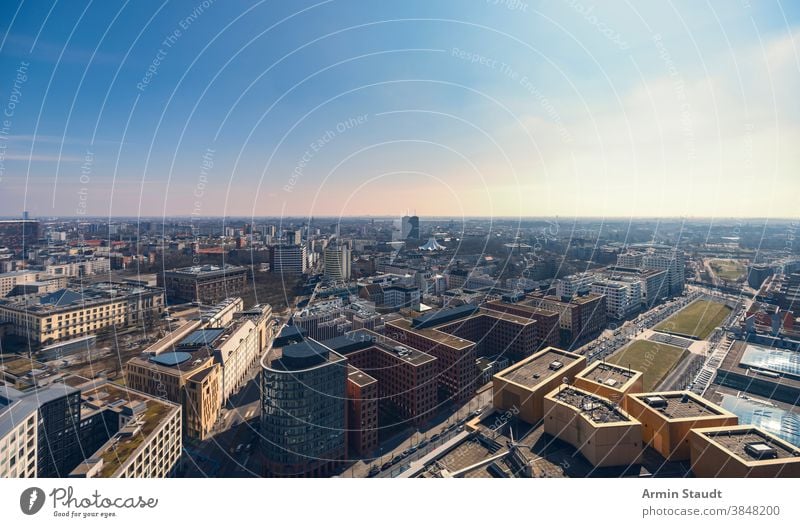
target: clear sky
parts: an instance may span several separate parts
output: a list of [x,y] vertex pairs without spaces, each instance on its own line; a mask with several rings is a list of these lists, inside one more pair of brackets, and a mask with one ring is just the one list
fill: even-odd
[[562,0],[244,1],[2,1],[0,7],[0,216],[31,215],[231,215],[392,215],[411,210],[422,216],[797,216],[800,181],[800,3],[747,0],[608,2]]

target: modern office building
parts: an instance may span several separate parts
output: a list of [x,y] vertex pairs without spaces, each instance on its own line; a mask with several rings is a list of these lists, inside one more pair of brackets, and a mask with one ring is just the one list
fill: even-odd
[[244,267],[227,264],[222,266],[214,265],[201,265],[169,270],[157,275],[158,285],[165,289],[167,298],[170,303],[191,302],[198,302],[202,304],[214,304],[223,300],[243,293],[247,287],[248,270]]
[[348,366],[347,399],[348,446],[351,453],[356,456],[365,456],[376,450],[378,446],[379,414],[379,395],[378,380],[353,366]]
[[103,381],[82,392],[81,399],[81,447],[86,458],[70,472],[69,477],[142,478],[161,478],[174,476],[180,466],[182,450],[181,406]]
[[523,304],[558,313],[559,317],[560,339],[560,346],[567,349],[575,348],[599,335],[607,327],[607,316],[606,299],[604,295],[593,293],[588,293],[581,296],[576,296],[566,302],[557,296],[538,294],[530,294]]
[[268,475],[288,477],[321,477],[333,475],[347,457],[348,404],[347,393],[348,372],[347,359],[329,348],[312,339],[272,350],[262,357],[261,392],[261,447],[266,463],[265,470]]
[[318,302],[304,308],[293,315],[291,323],[295,326],[302,329],[308,337],[322,341],[340,336],[353,329],[351,321],[346,317],[341,299],[336,299]]
[[297,275],[305,273],[307,269],[307,249],[305,245],[278,244],[270,246],[270,272],[292,275]]
[[690,432],[689,439],[691,470],[697,478],[779,478],[800,478],[800,448],[793,445],[761,429],[747,425],[695,429]]
[[641,296],[643,307],[648,309],[657,305],[670,296],[669,283],[668,279],[669,277],[667,270],[626,268],[617,266],[607,268],[602,275],[611,280],[624,281],[640,281]]
[[[660,245],[646,244],[641,246],[637,246],[617,256],[617,268],[662,270],[667,272],[666,281],[666,290],[658,295],[673,296],[682,295],[685,283],[685,273],[686,257],[682,250]],[[658,289],[664,290],[663,286]]]
[[668,461],[684,461],[690,458],[689,438],[692,429],[737,425],[739,420],[736,415],[688,391],[629,394],[625,396],[627,400],[625,406],[626,412],[643,424],[643,439],[649,446],[657,451]]
[[322,344],[347,358],[349,364],[377,381],[377,393],[380,401],[392,414],[399,415],[406,421],[416,424],[424,423],[432,416],[437,404],[438,369],[436,357],[413,348],[406,344],[368,330],[359,330],[331,340],[325,341]]
[[5,385],[0,384],[0,478],[33,478],[37,476],[38,440],[38,405],[35,398],[24,398],[12,399],[5,394]]
[[608,317],[619,320],[622,320],[640,311],[642,307],[642,297],[641,282],[635,280],[602,280],[596,281],[591,284],[591,292],[605,297],[606,301],[606,312]]
[[351,252],[348,246],[334,242],[324,249],[323,254],[323,264],[324,278],[329,281],[345,281],[350,279],[351,273]]
[[566,381],[571,383],[577,374],[586,367],[586,358],[582,356],[555,348],[547,348],[494,375],[493,380],[493,406],[498,409],[517,412],[520,419],[531,424],[537,424],[544,416],[544,397]]
[[427,325],[422,316],[411,320],[401,318],[388,321],[385,326],[385,333],[390,337],[410,347],[435,357],[438,371],[436,376],[441,391],[440,398],[446,398],[455,401],[462,401],[468,399],[474,395],[478,373],[476,367],[476,343],[438,330]]
[[[127,364],[125,373],[126,385],[134,390],[182,405],[182,429],[190,437],[203,440],[210,434],[219,415],[222,403],[222,373],[220,365],[214,359],[213,351],[205,346],[193,348],[188,346],[179,351],[166,352],[156,355],[145,355],[131,359]],[[211,339],[211,335],[201,336],[194,333],[187,337],[193,341]],[[220,335],[222,330],[206,330],[216,332]]]
[[163,290],[113,282],[101,282],[77,290],[67,289],[20,300],[0,299],[0,322],[11,322],[11,333],[27,339],[31,344],[46,344],[96,333],[110,327],[121,328],[149,323],[160,318],[165,306]]
[[717,370],[715,381],[718,384],[768,399],[772,399],[793,405],[800,405],[800,367],[797,350],[775,348],[736,340]]
[[537,324],[534,327],[534,351],[549,347],[558,347],[561,342],[560,315],[554,311],[550,311],[536,307],[525,301],[517,302],[507,302],[504,300],[492,300],[481,305],[481,307],[490,311],[498,311],[533,321]]
[[556,282],[556,295],[563,300],[567,301],[579,295],[589,292],[590,286],[597,278],[596,273],[584,272],[564,277]]
[[634,419],[615,403],[590,392],[582,390],[574,386],[562,385],[543,397],[544,432],[570,444],[594,467],[630,466],[639,463],[644,448],[643,441],[642,424]]
[[[24,449],[17,444],[17,452],[9,451],[0,455],[0,471],[4,465],[12,469],[11,457],[17,458],[15,463],[23,463],[24,467],[17,468],[18,473],[31,474],[31,451],[36,453],[35,473],[37,477],[66,477],[69,473],[82,459],[80,436],[80,389],[59,382],[22,391],[0,383],[0,424],[0,433],[9,428],[7,419],[11,419],[12,423],[24,418],[26,424],[30,418],[30,410],[35,407],[36,415],[36,447],[30,442],[33,435],[26,427],[22,430],[26,433]],[[10,455],[8,462],[2,459],[5,455]]]

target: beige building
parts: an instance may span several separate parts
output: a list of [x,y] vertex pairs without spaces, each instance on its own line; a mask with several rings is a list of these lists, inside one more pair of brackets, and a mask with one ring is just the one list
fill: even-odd
[[713,478],[723,477],[728,478],[757,477],[771,478],[782,477],[800,477],[800,449],[773,435],[749,425],[694,429],[689,436],[691,468],[695,476]]
[[592,393],[609,400],[625,408],[626,404],[625,395],[629,393],[641,393],[643,389],[643,373],[638,371],[605,362],[597,361],[576,375],[575,380],[575,387]]
[[586,357],[551,347],[534,354],[526,359],[503,370],[493,376],[493,403],[495,408],[506,410],[518,409],[520,419],[533,425],[544,417],[543,403],[545,395],[551,392],[566,380],[571,383],[576,374],[585,368]]
[[568,443],[575,448],[595,467],[627,466],[639,463],[643,451],[642,424],[631,417],[617,405],[609,400],[568,385],[563,385],[546,395],[543,402],[544,414],[544,431],[552,436]]
[[690,459],[689,437],[692,429],[735,425],[739,423],[736,415],[688,391],[627,394],[626,411],[643,424],[643,440],[669,461],[681,461]]
[[6,299],[0,301],[0,322],[8,322],[12,324],[11,333],[27,339],[31,344],[48,344],[97,332],[113,326],[120,328],[155,320],[164,312],[164,293],[159,289],[112,282],[102,282],[80,290],[64,289],[18,301]]
[[139,357],[131,359],[126,366],[126,384],[132,389],[183,405],[183,428],[188,436],[203,440],[210,434],[221,410],[221,373],[219,364],[215,363],[213,355],[208,348],[203,347],[193,351],[168,352],[150,357]]

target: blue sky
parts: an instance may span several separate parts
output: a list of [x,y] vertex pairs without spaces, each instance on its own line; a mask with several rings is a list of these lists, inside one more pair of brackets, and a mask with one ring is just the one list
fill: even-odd
[[34,216],[71,215],[393,215],[410,209],[427,216],[795,216],[800,190],[800,106],[800,8],[793,2],[607,2],[487,0],[377,2],[340,1],[222,1],[210,2],[3,2],[0,8],[0,105],[5,113],[0,130],[0,216],[14,216],[28,209]]

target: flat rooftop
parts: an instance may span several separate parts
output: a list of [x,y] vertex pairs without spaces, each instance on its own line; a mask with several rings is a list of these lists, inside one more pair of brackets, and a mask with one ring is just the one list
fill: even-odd
[[[549,348],[536,354],[512,367],[510,371],[501,372],[498,376],[503,379],[512,382],[531,388],[535,387],[552,377],[561,374],[563,368],[581,359],[581,357],[559,350],[553,348]],[[562,366],[555,369],[556,365],[553,363],[560,363]]]
[[343,355],[359,351],[370,350],[386,353],[415,366],[421,365],[437,359],[435,357],[410,346],[369,330],[361,330],[353,331],[339,337],[323,341],[323,345]]
[[741,341],[737,341],[720,365],[718,369],[748,376],[764,381],[800,390],[800,353]]
[[566,387],[562,386],[549,397],[577,409],[579,413],[590,421],[597,424],[609,423],[632,422],[634,421],[619,410],[617,406],[605,399],[572,387]]
[[92,456],[103,460],[103,466],[99,473],[99,477],[109,477],[133,455],[149,435],[157,429],[165,420],[178,411],[179,406],[109,383],[107,383],[92,390],[82,393],[84,404],[91,401],[96,406],[113,409],[124,406],[139,407],[132,422],[141,427],[138,433],[132,435],[124,433],[127,428],[122,428]]
[[641,372],[606,362],[597,361],[581,372],[576,376],[612,388],[621,388],[630,381],[642,373]]
[[210,265],[200,265],[174,269],[165,272],[168,273],[181,274],[191,276],[199,276],[210,275],[218,273],[222,274],[231,273],[235,273],[246,270],[244,267],[230,264],[225,264],[224,266],[208,264]]
[[375,378],[352,366],[348,364],[348,380],[359,387],[363,387],[378,382]]
[[456,349],[466,349],[476,344],[474,342],[454,336],[439,330],[428,328],[418,328],[412,327],[412,321],[406,319],[401,318],[389,321],[388,320],[387,325],[392,325],[397,327],[420,335],[431,340]]
[[755,427],[728,427],[708,430],[699,430],[698,433],[728,450],[741,459],[748,462],[764,461],[765,459],[757,455],[753,455],[747,447],[750,444],[764,444],[773,449],[774,455],[770,459],[800,459],[800,449],[791,446],[779,441]]
[[[660,413],[669,419],[697,418],[719,416],[733,415],[719,409],[711,403],[697,396],[690,392],[656,392],[658,393],[637,394],[633,396],[647,406]],[[657,408],[650,406],[645,399],[651,397],[659,397],[667,402],[665,405]]]

